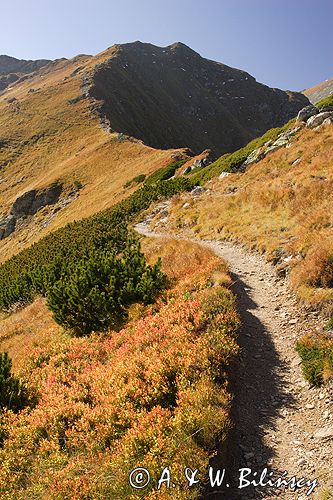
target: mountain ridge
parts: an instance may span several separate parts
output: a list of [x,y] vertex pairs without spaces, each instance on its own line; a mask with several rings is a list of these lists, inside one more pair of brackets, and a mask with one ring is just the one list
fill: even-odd
[[87,95],[98,103],[97,108],[103,122],[109,122],[111,130],[124,133],[142,140],[146,145],[160,149],[190,147],[195,154],[209,147],[217,155],[237,149],[274,126],[280,126],[296,115],[298,111],[309,103],[306,97],[299,93],[274,89],[257,82],[255,78],[246,72],[221,63],[206,59],[181,42],[177,42],[166,47],[161,47],[141,42],[114,45],[102,54],[107,58],[102,64],[96,66],[90,75],[90,79]]
[[328,97],[333,95],[333,77],[331,78],[326,80],[314,86],[303,91],[304,95],[306,95],[313,104],[317,104],[320,101]]
[[11,84],[17,81],[24,75],[32,73],[49,64],[52,61],[47,59],[34,60],[30,60],[18,59],[11,56],[5,55],[0,55],[0,91],[4,90]]
[[[214,137],[212,147],[221,142],[224,148],[230,150],[236,147],[230,140],[231,128],[238,128],[241,142],[247,142],[248,130],[233,116],[232,109],[225,109],[224,135],[220,134],[214,108],[219,96],[212,96],[211,84],[218,87],[219,70],[226,72],[224,80],[227,94],[223,95],[223,103],[231,102],[237,89],[232,94],[232,78],[227,76],[231,70],[245,87],[249,82],[270,95],[277,95],[275,90],[257,83],[253,77],[242,71],[205,59],[180,41],[165,48],[139,42],[115,45],[95,56],[79,55],[71,59],[58,59],[25,76],[0,93],[0,226],[7,228],[12,206],[26,197],[43,196],[56,184],[64,187],[56,205],[48,205],[24,219],[13,233],[1,240],[0,246],[3,260],[43,235],[76,219],[85,217],[111,205],[131,193],[125,186],[136,186],[130,181],[168,166],[174,161],[184,158],[185,148],[171,147],[169,140],[182,134],[181,144],[202,150],[209,146],[206,142],[211,133]],[[112,118],[102,117],[101,110],[106,103],[95,94],[94,79],[114,98],[108,79],[110,67],[116,69],[112,77],[122,76],[126,80],[118,82],[117,92],[124,90],[125,111],[121,96],[117,103],[123,118],[119,128]],[[135,69],[141,64],[142,52],[147,52],[146,61],[151,72],[156,65],[150,55],[159,53],[162,79],[170,66],[172,73],[166,84],[154,90],[161,92],[162,107],[158,95],[150,90],[149,76],[135,81]],[[191,79],[195,80],[196,76],[191,74],[193,65],[204,75],[195,82],[196,103],[204,109],[210,120],[205,134],[196,107],[189,108],[186,103],[177,115],[169,114],[168,104],[176,104],[176,111]],[[145,141],[128,126],[134,123],[141,130],[140,115],[143,111],[148,117],[145,122],[153,140],[155,136],[163,139],[165,134],[169,134],[166,141],[157,148],[151,140]],[[138,90],[146,94],[148,101],[147,111],[135,98],[132,103],[140,105],[134,114],[125,107],[128,95]],[[148,119],[161,107],[157,127]],[[123,69],[123,56],[132,53],[129,68]],[[179,95],[174,95],[174,89],[180,81],[182,89]],[[288,105],[290,96],[282,91],[278,91]],[[212,66],[215,80],[209,81],[209,70]],[[299,106],[289,106],[294,117]],[[275,108],[281,113],[281,102],[278,98]],[[106,81],[99,79],[104,70],[107,76]],[[192,136],[196,136],[197,142],[191,144]],[[253,109],[256,101],[247,103]],[[261,134],[253,130],[251,136]],[[309,103],[302,95],[302,102]],[[218,156],[219,148],[213,152]],[[266,123],[264,130],[271,125]]]

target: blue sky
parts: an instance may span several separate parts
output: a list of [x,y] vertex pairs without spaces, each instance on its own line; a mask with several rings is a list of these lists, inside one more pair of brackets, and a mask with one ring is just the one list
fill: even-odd
[[27,0],[11,0],[1,2],[0,13],[1,24],[0,37],[0,53],[28,59],[70,57],[80,53],[95,54],[114,44],[140,40],[162,46],[178,41],[185,43],[205,57],[248,71],[259,81],[268,85],[285,89],[301,90],[333,76],[333,0],[154,0],[59,0],[55,1]]

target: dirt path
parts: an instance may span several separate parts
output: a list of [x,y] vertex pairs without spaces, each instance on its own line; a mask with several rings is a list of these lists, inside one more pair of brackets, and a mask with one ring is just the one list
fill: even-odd
[[[289,290],[285,281],[278,278],[273,267],[257,254],[248,252],[240,246],[226,242],[194,240],[199,244],[206,246],[228,262],[234,281],[234,292],[238,298],[238,307],[242,320],[242,327],[239,338],[242,353],[232,375],[231,388],[234,395],[233,413],[234,429],[231,433],[227,450],[215,459],[215,464],[220,468],[225,467],[231,484],[228,490],[208,492],[204,498],[211,499],[264,498],[305,499],[308,487],[304,487],[295,492],[288,489],[250,488],[238,489],[239,469],[247,467],[253,471],[248,480],[258,479],[252,475],[256,471],[259,477],[265,467],[276,470],[278,476],[288,470],[288,477],[295,476],[299,479],[303,477],[311,480],[318,479],[319,485],[310,497],[328,500],[331,496],[322,496],[321,488],[330,488],[333,492],[333,427],[332,391],[328,388],[311,388],[302,376],[299,358],[294,348],[296,338],[310,329],[318,327],[319,318],[312,314],[304,316],[297,307],[295,298]],[[151,232],[145,222],[136,225],[137,232],[149,236],[173,236]]]

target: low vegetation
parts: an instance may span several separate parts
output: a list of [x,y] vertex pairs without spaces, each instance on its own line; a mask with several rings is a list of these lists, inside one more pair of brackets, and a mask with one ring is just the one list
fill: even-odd
[[[4,353],[0,353],[0,413],[6,409],[16,412],[23,408],[27,402],[27,398],[23,387],[20,381],[12,372],[12,361],[6,352]],[[1,441],[2,431],[0,428],[0,443]]]
[[123,186],[124,188],[128,188],[132,187],[141,183],[145,181],[146,175],[144,174],[139,174],[132,179],[126,182]]
[[[147,308],[131,310],[132,321],[119,332],[80,338],[63,337],[34,347],[27,346],[27,356],[20,375],[39,398],[34,408],[17,413],[5,412],[3,416],[4,440],[1,450],[0,492],[4,500],[34,498],[108,499],[117,498],[155,498],[190,499],[199,497],[200,486],[188,488],[184,470],[186,466],[205,471],[218,443],[224,442],[230,426],[230,395],[227,389],[229,368],[238,353],[236,335],[239,323],[234,298],[228,288],[230,279],[222,262],[207,250],[185,242],[159,240],[142,244],[149,263],[159,254],[162,258],[162,270],[173,284],[163,298]],[[129,483],[129,473],[136,467],[145,467],[150,471],[151,481],[143,491],[134,490]],[[166,465],[170,466],[175,489],[158,492],[157,483]]]
[[174,162],[169,165],[166,167],[161,168],[154,172],[149,176],[147,178],[145,181],[145,185],[149,186],[158,183],[156,182],[167,180],[174,176],[175,173],[177,169],[181,167],[187,160],[179,160],[181,161]]
[[315,334],[309,334],[301,339],[296,345],[296,348],[301,358],[303,371],[305,377],[311,385],[319,385],[324,382],[333,378],[333,338]]
[[[129,241],[128,223],[142,210],[148,208],[152,201],[171,196],[180,191],[190,189],[193,185],[189,179],[173,179],[167,182],[160,181],[153,185],[145,185],[129,197],[112,208],[86,219],[72,223],[48,235],[29,248],[19,253],[4,263],[0,268],[0,309],[7,310],[17,303],[26,304],[32,301],[37,294],[46,295],[50,289],[54,287],[59,280],[68,281],[72,272],[72,268],[78,267],[83,260],[88,260],[99,251],[105,250],[115,255],[123,253]],[[71,286],[68,282],[65,287]]]
[[318,102],[316,105],[317,108],[321,109],[327,106],[333,106],[333,95],[331,95],[327,97]]

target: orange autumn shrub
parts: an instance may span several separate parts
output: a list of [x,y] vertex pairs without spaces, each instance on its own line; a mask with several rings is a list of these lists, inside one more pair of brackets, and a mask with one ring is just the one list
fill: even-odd
[[[16,415],[10,412],[3,413],[3,446],[0,452],[0,490],[2,499],[104,499],[168,498],[185,499],[198,498],[200,487],[188,487],[184,471],[185,467],[197,468],[204,477],[211,456],[225,439],[230,426],[229,412],[231,398],[227,388],[229,366],[238,353],[236,334],[239,323],[233,296],[228,289],[213,283],[211,277],[219,266],[216,257],[211,257],[189,278],[184,277],[158,302],[149,308],[141,319],[133,321],[120,331],[101,336],[96,334],[88,338],[67,338],[36,348],[31,352],[22,376],[39,399],[33,408],[27,408]],[[129,474],[136,466],[149,469],[151,480],[144,490],[136,490],[129,483]],[[158,481],[165,466],[170,468],[174,488],[158,490]]]

